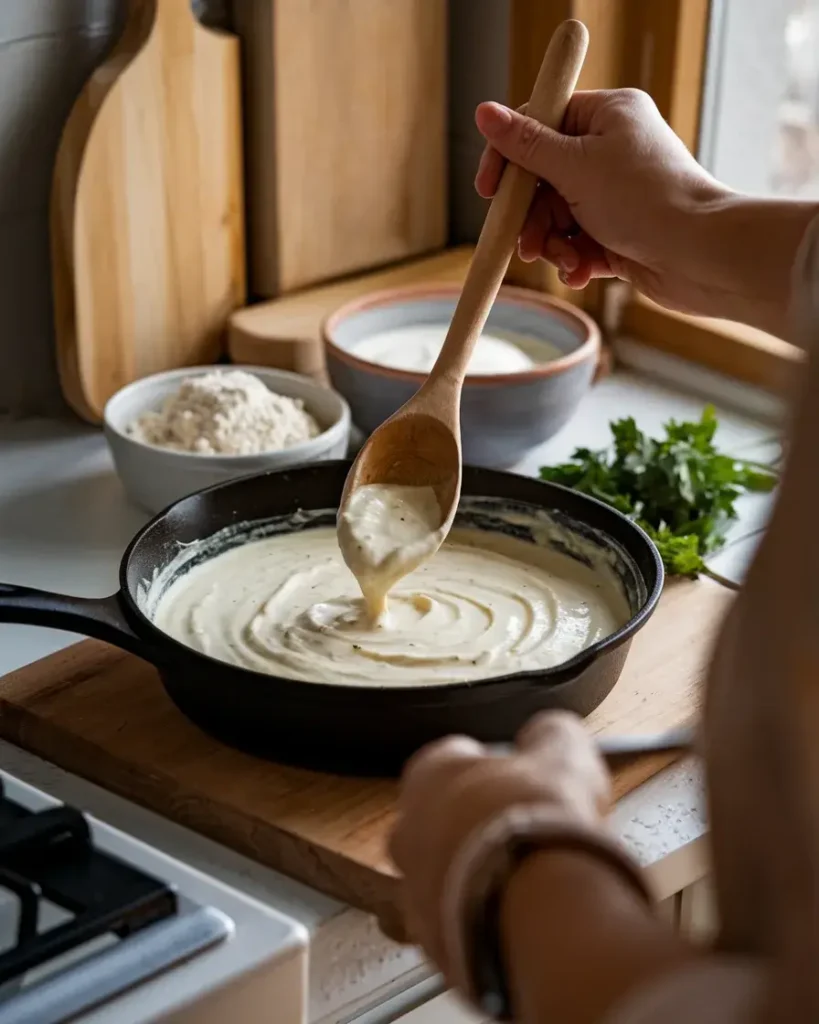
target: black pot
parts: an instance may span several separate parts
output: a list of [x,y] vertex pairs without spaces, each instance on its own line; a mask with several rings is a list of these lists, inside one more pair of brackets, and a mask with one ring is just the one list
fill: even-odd
[[[632,616],[624,628],[556,668],[467,683],[391,689],[310,683],[258,673],[220,662],[185,646],[157,629],[140,609],[140,588],[179,555],[180,545],[205,539],[224,529],[310,510],[329,510],[311,524],[332,523],[350,463],[339,460],[251,477],[219,485],[181,500],[146,524],[129,545],[120,564],[120,592],[107,598],[89,600],[0,583],[0,620],[68,630],[106,641],[142,657],[158,668],[167,692],[180,710],[200,727],[229,744],[272,759],[343,772],[393,774],[420,745],[450,733],[463,733],[487,742],[507,742],[532,714],[542,709],[565,708],[586,716],[608,695],[621,673],[632,637],[651,616],[662,590],[663,568],[655,547],[642,530],[607,505],[561,487],[516,474],[464,467],[462,507],[472,507],[461,520],[488,529],[508,529],[480,499],[502,499],[504,506],[520,504],[531,510],[546,510],[571,532],[607,550],[629,598]],[[291,529],[305,528],[296,517]],[[512,531],[525,537],[524,527]]]

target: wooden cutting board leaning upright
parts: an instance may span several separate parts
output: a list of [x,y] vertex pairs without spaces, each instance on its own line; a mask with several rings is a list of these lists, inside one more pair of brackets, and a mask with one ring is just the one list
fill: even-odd
[[81,417],[98,423],[108,397],[130,381],[166,369],[214,361],[222,351],[226,319],[245,299],[245,275],[239,44],[234,36],[202,27],[195,18],[189,0],[128,0],[128,19],[121,39],[81,92],[66,123],[56,159],[51,204],[52,267],[58,364],[65,398]]
[[447,237],[447,0],[236,0],[233,10],[237,31],[242,39],[245,70],[249,208],[254,212],[248,227],[251,258],[251,290],[256,296],[270,297],[352,273],[392,263],[443,248]]

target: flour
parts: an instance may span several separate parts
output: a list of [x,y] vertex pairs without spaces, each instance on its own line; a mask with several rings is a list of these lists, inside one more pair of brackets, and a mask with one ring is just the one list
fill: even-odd
[[205,454],[248,455],[284,449],[311,439],[321,432],[320,424],[305,410],[303,401],[274,393],[257,377],[240,370],[228,370],[184,378],[178,391],[167,397],[160,411],[145,413],[129,426],[129,432],[135,439],[151,445],[186,452]]

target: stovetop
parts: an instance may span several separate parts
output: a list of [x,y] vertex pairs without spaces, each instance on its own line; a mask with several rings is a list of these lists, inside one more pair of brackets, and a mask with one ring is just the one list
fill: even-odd
[[[0,954],[0,992],[6,983],[102,935],[111,934],[124,938],[155,922],[174,916],[179,908],[175,892],[165,884],[96,848],[86,819],[78,810],[63,805],[34,812],[7,797],[0,777],[0,885],[18,901],[17,925],[11,948]],[[40,933],[41,904],[47,901],[71,915],[67,920]]]
[[0,1020],[5,1024],[50,1024],[73,1019],[96,1020],[107,1008],[116,1022],[155,1020],[259,968],[307,944],[300,927],[265,907],[149,847],[58,802],[11,777],[0,775]]

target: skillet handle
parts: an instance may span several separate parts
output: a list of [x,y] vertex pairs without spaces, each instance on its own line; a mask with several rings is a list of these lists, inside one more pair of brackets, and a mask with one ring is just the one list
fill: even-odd
[[87,598],[60,594],[12,584],[0,583],[0,623],[14,623],[52,628],[81,634],[101,640],[142,657],[146,657],[146,645],[131,629],[126,619],[119,594],[103,598]]

